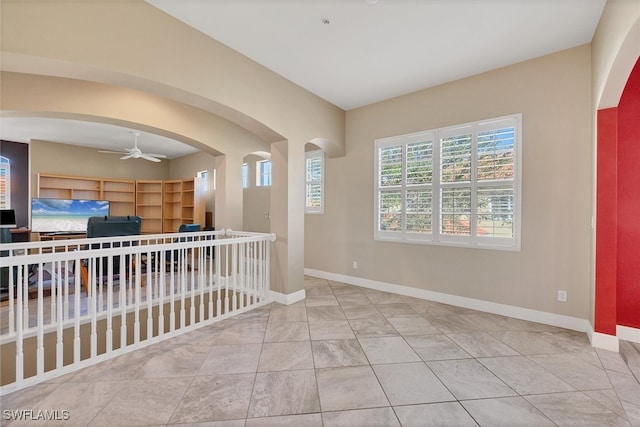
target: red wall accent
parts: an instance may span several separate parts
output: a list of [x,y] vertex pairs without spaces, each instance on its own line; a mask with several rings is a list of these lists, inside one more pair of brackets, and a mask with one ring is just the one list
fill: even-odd
[[617,324],[640,329],[640,60],[638,60],[628,80],[618,106],[617,159],[617,211],[618,215],[617,230]]
[[617,166],[617,108],[598,110],[597,119],[597,201],[596,216],[597,220],[596,229],[596,264],[595,323],[594,328],[596,332],[612,335],[616,335],[617,313],[616,305],[617,269]]

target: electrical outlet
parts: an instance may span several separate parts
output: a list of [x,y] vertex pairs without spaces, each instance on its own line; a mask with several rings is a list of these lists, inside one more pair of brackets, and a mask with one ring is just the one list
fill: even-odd
[[357,261],[353,261],[352,266],[354,270],[357,270],[358,268],[358,263]]
[[557,296],[557,300],[561,302],[567,302],[567,296],[568,298],[567,291],[563,290],[558,290]]

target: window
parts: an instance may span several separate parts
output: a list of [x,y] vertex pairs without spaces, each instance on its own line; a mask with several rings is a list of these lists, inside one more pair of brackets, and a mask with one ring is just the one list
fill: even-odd
[[324,205],[323,199],[324,189],[324,159],[323,152],[320,150],[305,152],[306,170],[306,188],[305,209],[305,213],[323,213]]
[[203,190],[206,191],[208,190],[208,171],[206,170],[202,170],[204,171],[198,171],[196,175],[198,178],[202,179],[203,185]]
[[8,209],[11,207],[10,192],[10,163],[8,158],[0,156],[0,208],[4,209]]
[[520,190],[521,114],[489,120],[376,140],[375,207],[375,238],[383,240],[400,240],[426,243],[509,249],[519,250],[520,244]]
[[243,163],[242,166],[242,188],[248,188],[249,179],[248,178],[248,165],[247,163]]
[[257,179],[256,186],[271,186],[271,162],[267,160],[264,160],[257,162]]

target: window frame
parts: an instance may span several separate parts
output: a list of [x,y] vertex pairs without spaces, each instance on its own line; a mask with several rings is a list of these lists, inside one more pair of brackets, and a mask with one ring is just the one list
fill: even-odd
[[[522,173],[522,113],[505,116],[408,134],[376,139],[374,145],[374,240],[383,241],[478,248],[512,251],[521,251]],[[494,131],[513,128],[513,178],[478,179],[478,135],[488,131]],[[507,193],[511,198],[513,211],[509,218],[512,222],[512,237],[488,236],[478,233],[477,226],[478,216],[483,214],[482,208],[478,203],[478,191],[486,188],[495,190],[499,193],[501,188],[508,189]],[[441,155],[443,138],[465,134],[463,132],[471,132],[470,164],[469,181],[441,182]],[[446,234],[441,228],[443,209],[441,200],[443,189],[470,189],[469,235]],[[407,190],[420,189],[431,189],[431,232],[407,232]],[[427,143],[431,141],[431,182],[427,184],[411,185],[407,183],[407,147],[418,142]],[[390,147],[401,147],[401,176],[399,185],[385,185],[381,183],[381,149]],[[392,192],[394,197],[400,194],[400,212],[394,211],[400,222],[400,229],[396,231],[381,230],[381,198],[387,192]]]
[[[324,167],[325,163],[324,158],[324,152],[321,150],[305,151],[305,214],[324,214],[324,198],[325,192],[324,188],[325,174]],[[307,198],[308,186],[312,184],[320,184],[320,206],[309,206],[307,203]],[[319,159],[320,161],[320,180],[309,180],[308,165],[308,160]]]
[[243,189],[245,189],[249,187],[249,174],[248,163],[244,162],[242,165],[241,170],[242,175],[241,176],[241,184]]
[[[256,162],[256,186],[261,187],[267,187],[272,185],[272,176],[271,161],[266,159],[262,160]],[[263,173],[263,164],[269,164],[269,173]]]

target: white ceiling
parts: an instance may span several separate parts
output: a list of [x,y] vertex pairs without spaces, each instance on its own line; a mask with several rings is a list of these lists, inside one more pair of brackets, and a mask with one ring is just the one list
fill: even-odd
[[[591,42],[606,0],[206,0],[147,0],[153,5],[332,103],[346,110]],[[2,117],[0,123],[0,138],[17,141],[36,139],[108,149],[122,149],[134,146],[130,129],[69,120]],[[138,144],[143,150],[164,154],[173,159],[197,150],[169,139],[142,132]]]
[[354,108],[587,43],[591,41],[606,0],[199,0],[147,0],[153,5],[345,110]]
[[[51,118],[23,117],[0,117],[0,139],[17,142],[28,142],[32,139],[95,148],[99,150],[113,150],[118,151],[133,147],[135,137],[131,132],[136,132],[140,134],[138,138],[138,147],[144,152],[163,154],[170,159],[180,157],[200,150],[172,139],[142,131],[113,125],[74,120]],[[113,154],[101,154],[101,156],[118,156]]]

